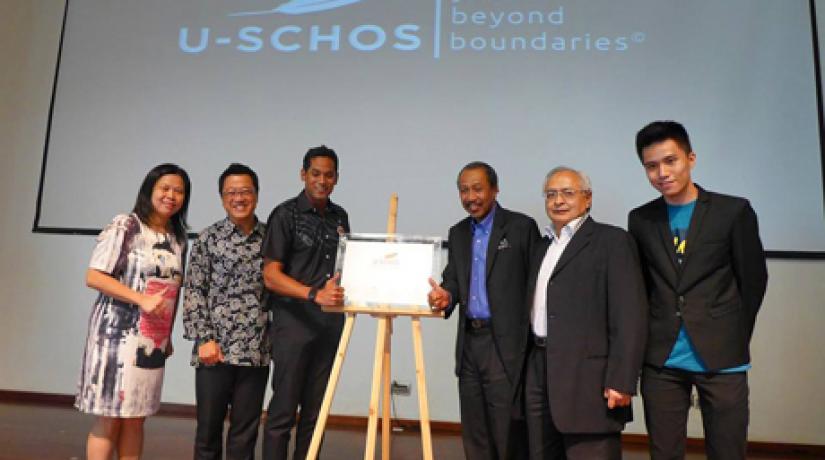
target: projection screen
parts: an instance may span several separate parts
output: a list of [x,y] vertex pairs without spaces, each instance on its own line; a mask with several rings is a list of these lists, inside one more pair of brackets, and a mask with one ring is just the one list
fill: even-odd
[[164,162],[178,163],[190,173],[194,185],[188,219],[194,232],[223,217],[218,194],[217,176],[231,162],[246,163],[258,172],[261,183],[258,216],[265,220],[274,205],[300,192],[301,155],[310,147],[325,143],[340,154],[340,180],[332,199],[349,210],[354,232],[383,232],[389,194],[399,193],[399,233],[445,236],[448,226],[464,216],[455,187],[457,170],[468,161],[485,160],[498,169],[501,205],[532,215],[543,226],[547,221],[540,192],[545,173],[560,164],[588,172],[594,185],[593,218],[624,227],[629,210],[655,197],[634,151],[635,132],[653,119],[675,119],[687,126],[697,157],[694,180],[708,189],[748,197],[757,212],[765,249],[818,256],[825,254],[825,216],[813,7],[807,0],[626,0],[555,1],[473,0],[70,0],[67,5],[34,229],[43,232],[93,233],[118,213],[131,209],[141,179],[152,166]]

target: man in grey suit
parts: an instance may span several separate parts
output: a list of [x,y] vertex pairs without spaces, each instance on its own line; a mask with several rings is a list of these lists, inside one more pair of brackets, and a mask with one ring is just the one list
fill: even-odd
[[525,370],[525,408],[531,460],[564,459],[621,459],[620,432],[631,418],[631,397],[636,391],[646,337],[647,303],[635,245],[629,234],[622,229],[593,221],[589,214],[592,203],[592,192],[589,180],[583,173],[567,167],[558,167],[549,172],[544,183],[545,207],[552,224],[548,229],[549,237],[541,241],[532,258],[528,290],[532,306],[531,322],[532,344]]
[[466,165],[460,172],[457,182],[461,204],[470,215],[449,230],[449,256],[440,287],[431,279],[432,290],[429,295],[429,303],[435,309],[445,309],[448,318],[458,304],[459,310],[455,371],[459,379],[459,395],[464,449],[467,459],[498,459],[519,458],[518,449],[524,449],[523,429],[513,428],[512,411],[524,360],[529,310],[526,301],[526,281],[530,254],[539,237],[535,221],[525,215],[502,208],[497,202],[498,180],[495,171],[486,163],[474,162]]

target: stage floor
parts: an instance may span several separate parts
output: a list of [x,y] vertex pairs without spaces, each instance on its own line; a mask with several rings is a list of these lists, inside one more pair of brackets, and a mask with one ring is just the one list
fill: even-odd
[[[20,404],[0,403],[0,460],[79,460],[85,458],[85,439],[93,418],[70,408],[34,404]],[[144,458],[148,460],[191,459],[195,422],[192,418],[164,416],[154,416],[147,419],[146,426]],[[333,459],[363,459],[365,435],[363,430],[332,428],[327,430],[322,452],[322,458]],[[420,435],[416,432],[393,432],[392,458],[398,460],[421,460]],[[435,434],[433,438],[434,458],[440,460],[464,459],[460,436],[455,434]],[[627,446],[623,452],[625,460],[640,460],[648,458],[645,448],[637,446]],[[749,455],[750,460],[771,459],[801,459],[814,457],[783,455]],[[688,455],[689,460],[705,459],[702,452],[693,452]],[[377,447],[376,458],[380,458],[380,443]],[[256,458],[260,458],[260,439]]]

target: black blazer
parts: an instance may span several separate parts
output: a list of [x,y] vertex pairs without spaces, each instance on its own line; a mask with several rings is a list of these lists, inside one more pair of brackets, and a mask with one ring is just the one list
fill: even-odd
[[766,260],[759,236],[756,215],[747,200],[706,191],[699,186],[699,194],[689,226],[683,263],[679,266],[675,254],[665,201],[661,197],[629,212],[628,229],[637,242],[645,275],[650,306],[649,336],[645,362],[656,367],[663,366],[675,343],[682,319],[693,344],[706,365],[712,371],[746,364],[750,361],[749,344],[758,311],[765,293],[767,282]]
[[536,286],[539,270],[551,240],[544,238],[532,257],[529,290],[529,303],[533,300],[535,289],[547,289],[547,342],[546,347],[548,400],[553,421],[562,433],[600,433],[621,431],[632,418],[631,407],[608,409],[603,393],[606,387],[630,394],[635,394],[644,351],[648,310],[643,281],[635,246],[629,234],[620,228],[596,222],[588,216],[564,250],[546,286]]
[[[508,210],[499,206],[495,212],[487,251],[486,270],[486,284],[491,316],[491,328],[497,350],[511,384],[515,387],[521,373],[528,336],[525,327],[529,318],[530,311],[526,301],[526,284],[531,251],[540,238],[536,222],[526,215]],[[450,316],[458,303],[459,309],[455,372],[458,376],[461,365],[469,291],[472,249],[471,217],[467,217],[449,229],[449,248],[448,263],[443,273],[442,287],[451,293],[453,303],[446,309],[446,317]]]

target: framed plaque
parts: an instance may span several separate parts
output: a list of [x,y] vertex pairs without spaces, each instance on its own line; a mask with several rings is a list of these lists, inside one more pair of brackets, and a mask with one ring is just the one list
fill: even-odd
[[340,285],[345,289],[344,308],[353,307],[398,310],[418,309],[429,312],[427,296],[431,288],[427,279],[431,277],[438,279],[441,270],[442,238],[434,237],[408,236],[395,234],[362,234],[354,233],[342,236],[339,241],[336,263],[336,271],[341,273]]

